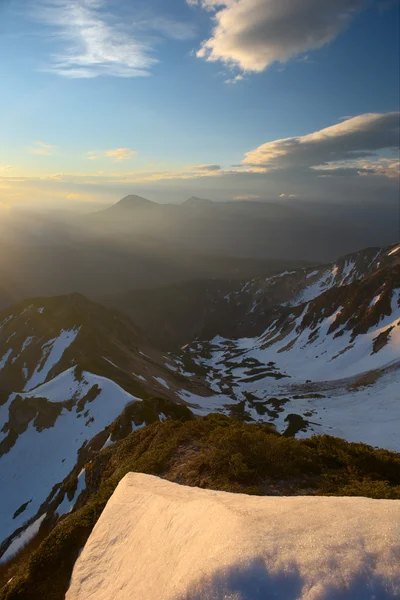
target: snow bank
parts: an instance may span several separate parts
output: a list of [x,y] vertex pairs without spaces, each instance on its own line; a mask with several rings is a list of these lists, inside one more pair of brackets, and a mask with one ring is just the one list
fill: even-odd
[[282,600],[379,600],[400,598],[400,501],[374,500],[362,498],[294,497],[257,497],[185,487],[147,475],[130,473],[120,482],[94,529],[75,566],[66,600],[156,600],[265,600],[271,598]]

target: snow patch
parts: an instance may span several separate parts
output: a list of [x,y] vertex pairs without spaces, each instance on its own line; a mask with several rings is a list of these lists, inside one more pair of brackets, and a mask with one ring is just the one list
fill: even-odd
[[76,328],[71,330],[62,330],[59,336],[47,342],[43,347],[43,357],[46,357],[43,366],[41,365],[42,361],[40,363],[36,368],[32,376],[25,386],[24,391],[31,390],[41,384],[45,381],[50,371],[61,359],[65,351],[75,340],[81,328]]
[[14,318],[14,315],[11,315],[7,317],[0,323],[0,330],[4,328],[7,323],[12,319]]
[[9,349],[3,356],[1,360],[0,361],[0,371],[4,368],[9,358],[13,351],[12,349]]
[[400,251],[400,243],[399,245],[392,249],[388,254],[388,256],[391,256],[399,251]]
[[378,301],[379,303],[380,298],[382,297],[383,293],[379,293],[381,294],[376,295],[371,301],[368,307],[369,308],[371,308],[376,305]]
[[138,375],[134,373],[132,373],[136,378],[142,381],[146,382],[145,376],[144,378],[142,375]]
[[161,377],[154,377],[153,375],[153,379],[157,381],[159,383],[164,387],[168,389],[170,389],[170,387],[166,380]]
[[110,364],[116,368],[121,370],[121,368],[109,359],[103,356],[102,358]]
[[0,559],[0,564],[6,562],[22,549],[27,543],[33,539],[38,532],[42,523],[46,516],[46,512],[45,514],[41,516],[30,525],[20,534],[14,539],[3,555]]
[[66,493],[64,498],[60,505],[57,507],[56,511],[59,516],[61,516],[67,513],[71,512],[79,496],[86,486],[86,478],[85,469],[82,469],[78,476],[78,481],[77,488],[72,499],[70,501]]

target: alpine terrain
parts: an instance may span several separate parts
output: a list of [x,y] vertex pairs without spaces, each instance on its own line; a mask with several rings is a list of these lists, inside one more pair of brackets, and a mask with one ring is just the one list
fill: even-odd
[[[400,419],[400,245],[383,248],[370,248],[344,257],[330,264],[299,268],[245,281],[193,283],[207,290],[200,312],[197,293],[192,306],[185,306],[193,319],[182,319],[178,348],[177,337],[165,335],[163,327],[170,319],[170,306],[162,289],[139,292],[123,297],[125,305],[131,298],[129,316],[115,308],[107,308],[78,294],[25,300],[2,311],[0,319],[0,480],[3,493],[0,499],[1,549],[5,586],[1,598],[36,597],[28,592],[46,563],[49,573],[43,580],[54,590],[54,599],[63,597],[74,561],[117,483],[129,471],[142,471],[182,483],[225,490],[292,495],[300,489],[310,493],[399,498],[398,456],[385,450],[399,452],[398,424]],[[216,429],[229,432],[224,448],[235,445],[255,427],[248,446],[239,452],[251,453],[251,446],[261,435],[257,457],[267,438],[275,444],[276,473],[243,466],[240,460],[230,476],[231,465],[216,471],[220,449]],[[68,553],[56,585],[52,574],[62,567],[51,567],[55,546],[58,559]],[[357,467],[343,467],[365,452],[375,459],[357,459]],[[337,438],[366,445],[349,445],[333,450],[341,442]],[[330,440],[328,453],[318,440]],[[332,463],[332,452],[343,458]],[[216,421],[203,418],[217,412]],[[278,468],[281,450],[286,457]],[[154,315],[153,328],[145,325]],[[177,308],[184,301],[176,294]],[[188,298],[183,284],[181,298]],[[116,306],[121,298],[108,300]],[[232,449],[228,456],[241,456]],[[84,521],[76,520],[86,510]],[[135,305],[143,307],[135,316]],[[147,293],[150,302],[142,304]],[[162,331],[158,337],[156,322]]]

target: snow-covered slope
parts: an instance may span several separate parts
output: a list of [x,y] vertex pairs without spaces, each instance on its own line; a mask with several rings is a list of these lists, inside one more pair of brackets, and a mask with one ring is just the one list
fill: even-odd
[[[69,369],[49,382],[36,388],[32,394],[11,394],[5,406],[1,407],[3,411],[9,411],[9,418],[0,435],[3,442],[3,449],[9,448],[0,459],[0,487],[8,492],[1,495],[0,508],[1,536],[5,539],[34,515],[52,491],[53,486],[64,479],[76,465],[80,450],[98,433],[115,420],[128,403],[140,401],[110,380],[85,372],[77,379],[74,369]],[[34,416],[29,423],[23,422],[25,414],[31,411]],[[16,516],[17,509],[26,504],[26,509]],[[61,501],[66,494],[62,493],[57,500]],[[73,402],[65,399],[72,398]]]
[[80,483],[79,472],[90,454],[103,446],[154,420],[176,416],[177,405],[184,404],[177,393],[182,388],[173,371],[166,366],[166,358],[146,346],[144,337],[127,318],[93,303],[78,295],[27,301],[0,314],[0,488],[8,492],[0,495],[0,552],[6,559],[26,541],[28,532],[36,531],[34,525],[46,518],[46,522],[71,509],[78,496],[75,492]]
[[396,247],[390,249],[372,248],[348,255],[331,264],[286,271],[268,278],[259,277],[247,282],[236,290],[226,295],[224,299],[229,307],[234,304],[242,307],[241,321],[245,321],[247,327],[251,324],[257,328],[257,321],[262,320],[268,310],[277,306],[297,306],[313,300],[330,289],[348,285],[358,281],[395,262],[397,253],[400,259],[400,253]]
[[[274,422],[280,431],[299,434],[328,433],[341,436],[351,441],[359,441],[400,451],[400,444],[397,431],[400,419],[400,252],[396,247],[385,251],[373,252],[375,258],[361,279],[355,276],[354,267],[348,270],[349,260],[342,261],[342,276],[330,274],[331,279],[339,277],[336,284],[328,284],[318,296],[307,287],[292,300],[267,312],[264,319],[266,325],[261,335],[231,339],[217,336],[210,341],[198,341],[183,349],[181,358],[187,372],[202,372],[213,391],[212,409],[249,420]],[[205,401],[201,397],[183,392],[184,399],[198,405],[193,411],[203,415],[210,410],[210,398]],[[269,295],[265,290],[259,296]],[[343,270],[348,273],[343,280]]]
[[399,539],[400,501],[374,500],[363,498],[297,497],[255,497],[186,487],[147,475],[129,473],[119,484],[96,525],[75,566],[66,600],[129,600],[154,600],[159,597],[168,600],[263,600],[270,598],[306,600],[365,599],[389,600],[400,597],[400,548]]

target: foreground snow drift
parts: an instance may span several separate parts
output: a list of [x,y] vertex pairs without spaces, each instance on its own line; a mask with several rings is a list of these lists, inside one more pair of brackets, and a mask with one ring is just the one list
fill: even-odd
[[308,497],[257,497],[184,487],[152,476],[130,473],[122,480],[104,510],[74,568],[70,588],[66,595],[66,600],[129,600],[264,600],[271,597],[286,600],[341,600],[394,599],[400,597],[400,501],[374,500],[362,498]]

